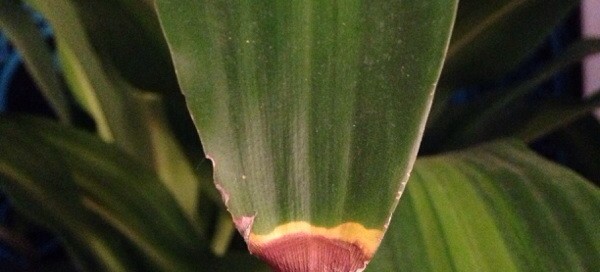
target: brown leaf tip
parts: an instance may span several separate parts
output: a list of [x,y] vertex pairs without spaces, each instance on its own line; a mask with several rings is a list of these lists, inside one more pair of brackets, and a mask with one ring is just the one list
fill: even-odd
[[251,251],[258,257],[266,262],[274,271],[289,272],[338,271],[343,272],[356,271],[363,268],[370,258],[362,250],[358,245],[353,244],[346,242],[308,234],[291,234],[261,246],[251,246]]
[[345,223],[333,228],[314,227],[305,222],[293,222],[278,227],[272,233],[265,235],[250,234],[248,241],[250,251],[271,266],[275,271],[288,272],[349,272],[362,271],[373,255],[381,240],[383,232],[379,230],[367,229],[357,223]]

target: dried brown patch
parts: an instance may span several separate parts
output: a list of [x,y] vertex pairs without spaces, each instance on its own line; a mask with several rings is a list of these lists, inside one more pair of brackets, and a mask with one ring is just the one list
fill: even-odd
[[367,255],[359,245],[336,239],[327,238],[323,236],[304,233],[297,233],[283,236],[267,243],[259,245],[249,244],[250,251],[261,259],[268,263],[274,271],[287,272],[352,272],[362,270],[371,257]]

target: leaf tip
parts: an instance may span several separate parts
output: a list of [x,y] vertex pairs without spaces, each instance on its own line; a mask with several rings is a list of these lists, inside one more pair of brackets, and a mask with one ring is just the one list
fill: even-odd
[[247,239],[250,251],[255,255],[266,262],[276,271],[362,271],[373,256],[384,234],[381,230],[367,229],[359,223],[351,222],[344,223],[333,228],[315,227],[306,222],[292,222],[278,226],[270,234],[262,235],[250,233]]

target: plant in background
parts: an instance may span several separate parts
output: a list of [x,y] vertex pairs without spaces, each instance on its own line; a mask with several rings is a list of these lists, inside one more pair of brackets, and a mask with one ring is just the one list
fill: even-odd
[[[30,0],[24,1],[46,17],[54,31],[61,72],[54,68],[51,53],[19,0],[0,1],[0,26],[22,54],[29,71],[55,111],[59,121],[21,115],[0,118],[0,182],[21,212],[59,235],[79,269],[90,271],[264,271],[268,267],[236,246],[238,239],[245,239],[249,250],[276,271],[358,271],[366,267],[367,271],[507,271],[554,270],[592,271],[600,269],[600,191],[577,173],[542,158],[524,145],[585,117],[599,102],[598,96],[587,100],[561,98],[528,104],[530,91],[559,71],[600,49],[598,40],[579,41],[528,78],[457,106],[451,101],[460,87],[493,81],[516,67],[577,4],[572,1],[501,0],[492,2],[439,0],[429,1],[332,1]],[[587,148],[588,168],[598,165],[598,149]],[[86,131],[81,109],[95,122],[92,131]],[[415,160],[423,132],[422,152],[428,154]],[[393,211],[409,178],[402,202]]]

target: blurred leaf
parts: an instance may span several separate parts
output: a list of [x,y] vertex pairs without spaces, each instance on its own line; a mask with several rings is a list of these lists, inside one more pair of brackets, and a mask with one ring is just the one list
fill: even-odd
[[[286,223],[281,235],[312,234],[318,226],[333,234],[331,239],[343,242],[355,242],[363,246],[356,256],[358,269],[375,248],[413,163],[452,24],[456,2],[451,0],[423,1],[275,1],[257,2],[162,0],[157,3],[160,18],[169,43],[181,86],[202,139],[207,156],[215,165],[216,182],[240,232],[244,234],[252,251],[271,262],[273,266],[291,271],[306,263],[285,264],[277,262],[294,251],[262,252],[273,240],[261,238]],[[332,229],[338,226],[366,227],[365,233],[375,233],[370,237],[349,231],[336,233]],[[319,259],[309,269],[345,269],[341,267],[318,267]],[[295,246],[302,253],[312,247]]]
[[82,63],[77,58],[77,54],[70,48],[68,44],[57,40],[57,49],[65,78],[70,87],[71,92],[79,104],[85,111],[91,115],[95,123],[97,132],[103,140],[111,142],[115,140],[115,136],[114,136],[110,126],[107,114],[103,110],[101,103],[94,89],[94,86],[82,67]]
[[230,215],[226,210],[220,210],[218,216],[216,224],[216,228],[211,245],[211,248],[214,254],[218,256],[222,256],[226,253],[229,246],[234,236],[235,232],[235,227]]
[[497,0],[491,1],[469,0],[461,0],[452,39],[446,60],[440,84],[450,88],[485,82],[497,78],[513,69],[540,44],[550,34],[552,30],[579,1],[573,0]]
[[[10,145],[10,142],[2,142],[6,150],[15,154],[14,148],[29,151],[39,148],[45,155],[38,158],[43,163],[55,162],[62,171],[64,177],[55,177],[65,181],[60,184],[48,184],[41,193],[53,190],[58,198],[61,192],[69,193],[61,187],[70,182],[77,187],[71,194],[79,206],[83,205],[128,238],[157,268],[168,270],[187,271],[197,270],[201,260],[207,258],[208,246],[203,241],[196,230],[160,181],[151,171],[133,160],[113,145],[107,144],[88,134],[40,120],[27,118],[20,118],[9,121],[3,120],[0,130],[14,133],[13,141],[20,138],[24,143],[20,145]],[[37,174],[30,180],[36,184],[47,183],[45,168],[34,168],[25,165],[23,168]],[[4,164],[31,163],[25,158],[6,153]],[[76,210],[64,209],[75,218],[73,224],[79,224]],[[41,213],[46,216],[52,216],[64,206]],[[60,220],[48,221],[51,226],[64,224]],[[85,232],[86,226],[75,225],[78,231]],[[24,202],[28,200],[26,195],[18,201]],[[10,178],[16,179],[14,174],[8,171]],[[69,229],[68,234],[73,235],[73,230]],[[80,191],[83,198],[78,200]],[[111,239],[105,236],[101,239]],[[41,169],[36,172],[32,169]],[[103,240],[98,243],[108,242]]]
[[215,265],[205,267],[206,271],[223,272],[239,271],[248,272],[267,272],[271,271],[266,264],[258,260],[257,258],[250,255],[246,252],[232,252],[234,253],[229,253],[223,258],[216,259]]
[[101,57],[100,61],[114,66],[121,76],[138,89],[163,93],[179,91],[167,45],[161,30],[158,19],[152,7],[143,1],[121,0],[71,0],[79,15],[80,22],[84,28],[90,43]]
[[566,165],[579,172],[591,180],[598,186],[600,186],[600,159],[598,152],[600,149],[600,122],[593,115],[589,115],[559,130],[548,137],[549,146],[557,147],[558,151],[554,155],[563,161]]
[[463,151],[418,160],[404,197],[397,210],[381,248],[369,268],[373,271],[598,271],[600,267],[600,227],[597,223],[600,216],[600,190],[570,170],[541,158],[517,141],[503,141],[480,146]]
[[[61,0],[50,3],[42,1],[32,0],[36,5],[48,18],[55,28],[59,51],[68,81],[70,82],[75,94],[97,122],[99,132],[105,140],[113,141],[138,160],[154,168],[189,216],[194,220],[199,219],[196,215],[198,195],[198,182],[188,161],[170,130],[163,115],[165,110],[158,97],[151,94],[144,94],[122,79],[110,62],[103,58],[102,54],[95,51],[92,42],[86,35],[86,31],[82,26],[86,16],[80,16],[77,6],[68,1]],[[110,7],[99,4],[98,10]],[[99,17],[88,13],[88,17]]]
[[533,141],[558,129],[564,127],[578,119],[583,117],[595,109],[600,108],[600,93],[583,101],[574,101],[554,100],[544,103],[540,106],[536,107],[536,111],[531,118],[529,118],[525,125],[518,127],[516,131],[512,134],[516,137],[525,141],[529,142]]
[[[198,219],[196,215],[198,192],[198,183],[188,160],[166,124],[167,120],[163,115],[165,108],[154,100],[160,99],[150,94],[145,95],[125,81],[117,72],[114,66],[93,48],[92,40],[88,39],[82,25],[85,18],[93,17],[99,20],[102,16],[90,14],[80,14],[75,5],[68,1],[58,0],[49,5],[45,2],[37,3],[36,7],[40,8],[53,24],[56,31],[58,48],[67,79],[71,85],[75,95],[96,121],[100,135],[109,142],[113,141],[145,164],[153,167],[191,218]],[[109,7],[101,3],[98,11]],[[171,71],[170,67],[161,67],[165,70]],[[129,41],[129,39],[122,39],[123,35],[118,40]],[[155,77],[164,78],[164,76],[154,75]]]
[[15,206],[33,220],[53,230],[64,240],[71,255],[75,258],[79,267],[87,271],[152,271],[144,259],[137,255],[123,235],[104,223],[83,206],[83,198],[79,195],[79,191],[72,179],[72,175],[55,148],[45,144],[38,137],[26,134],[20,126],[2,119],[0,123],[0,129],[2,136],[0,140],[0,184],[3,190],[9,194]]
[[101,57],[97,55],[87,37],[76,9],[70,0],[57,0],[51,1],[29,0],[29,2],[48,19],[54,30],[59,52],[62,58],[67,80],[74,92],[97,123],[100,134],[106,140],[110,142],[114,141],[118,145],[139,160],[148,162],[151,157],[149,153],[147,139],[139,136],[145,134],[139,125],[140,121],[135,110],[131,108],[133,104],[131,93],[134,89],[121,79],[112,66],[102,62]]
[[155,94],[145,93],[136,95],[136,102],[140,105],[141,119],[145,124],[139,124],[147,129],[147,134],[150,138],[150,142],[154,167],[160,178],[171,192],[182,208],[193,221],[199,220],[197,215],[199,192],[199,181],[190,163],[182,149],[172,133],[168,125],[168,121],[164,113],[165,109],[159,96]]
[[[460,117],[460,123],[454,123],[454,133],[448,137],[447,144],[452,147],[464,147],[476,143],[508,135],[519,128],[514,123],[522,120],[527,120],[529,116],[525,115],[521,110],[530,111],[531,107],[529,104],[523,105],[523,99],[538,86],[549,79],[558,72],[568,67],[581,61],[584,57],[594,53],[600,52],[600,39],[590,39],[588,40],[582,40],[574,43],[560,56],[546,65],[539,71],[530,78],[507,89],[493,92],[483,99],[472,103],[472,106],[466,108]],[[525,124],[525,121],[519,125]]]
[[0,3],[0,28],[5,35],[10,39],[12,43],[22,56],[26,67],[43,94],[59,118],[64,122],[69,122],[70,118],[70,107],[66,95],[65,89],[57,70],[54,67],[52,54],[41,33],[29,14],[24,8],[21,2],[17,0],[2,0]]
[[72,50],[69,43],[59,40],[58,45],[66,76],[73,88],[74,92],[84,106],[92,115],[97,122],[100,135],[106,140],[110,141],[114,140],[141,161],[153,167],[191,218],[198,219],[196,215],[198,192],[198,182],[189,162],[175,138],[171,132],[164,114],[165,109],[157,95],[141,93],[120,78],[110,66],[100,66],[99,62],[92,61],[96,56],[92,50],[79,49],[88,53],[90,58],[81,58],[79,54]]

